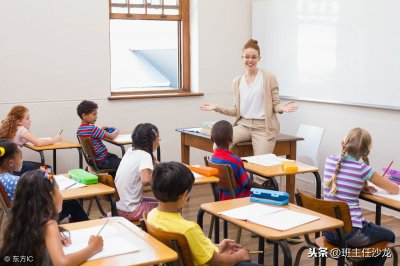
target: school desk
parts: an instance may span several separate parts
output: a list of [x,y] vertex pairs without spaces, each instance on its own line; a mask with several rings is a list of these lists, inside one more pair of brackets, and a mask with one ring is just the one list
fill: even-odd
[[111,217],[106,219],[91,220],[83,222],[72,223],[61,225],[66,229],[70,231],[92,227],[104,224],[109,218],[111,221],[120,223],[125,229],[129,233],[125,236],[134,239],[134,245],[139,248],[139,251],[131,253],[108,257],[91,261],[87,261],[81,265],[88,266],[107,266],[111,265],[115,266],[124,265],[133,265],[137,266],[146,265],[154,265],[176,261],[178,257],[177,253],[173,250],[122,217]]
[[[308,223],[299,226],[288,230],[282,231],[277,230],[253,223],[229,217],[219,214],[220,212],[252,204],[248,198],[235,199],[201,204],[197,220],[198,223],[202,228],[204,212],[206,212],[220,219],[227,221],[246,230],[254,233],[259,236],[259,242],[258,250],[264,251],[258,255],[258,263],[264,264],[264,253],[265,239],[268,239],[274,242],[274,265],[278,265],[278,245],[281,246],[284,256],[284,266],[292,265],[292,258],[290,250],[285,239],[291,237],[312,233],[323,231],[323,230],[340,228],[344,225],[342,221],[324,215],[301,207],[290,203],[288,205],[282,206],[270,205],[274,207],[283,207],[295,211],[320,217],[318,220]],[[216,223],[216,243],[219,243],[219,223]]]
[[298,165],[298,170],[289,174],[284,171],[282,165],[269,166],[265,166],[254,164],[244,162],[244,166],[247,171],[254,174],[264,177],[286,176],[286,192],[288,192],[290,196],[290,202],[292,203],[294,202],[295,176],[298,174],[311,173],[315,176],[316,184],[316,197],[321,199],[321,179],[317,168],[313,166],[310,166],[296,161],[297,167]]
[[53,152],[53,163],[52,167],[53,169],[53,173],[56,174],[56,163],[57,159],[56,154],[57,150],[62,149],[71,149],[75,148],[78,149],[79,159],[79,168],[83,168],[83,160],[81,150],[81,145],[77,143],[72,142],[68,140],[63,140],[61,141],[51,145],[41,146],[36,146],[29,142],[24,145],[26,147],[30,149],[39,153],[40,154],[41,162],[42,165],[45,165],[45,160],[44,151],[48,150],[52,150]]
[[[112,216],[118,216],[117,207],[116,209],[116,204],[113,193],[115,193],[115,189],[111,187],[101,183],[96,183],[98,184],[93,184],[85,186],[86,187],[76,188],[72,188],[60,191],[63,196],[64,200],[89,198],[97,196],[107,195],[109,198],[111,209]],[[106,213],[102,213],[103,217],[108,215]],[[64,175],[68,177],[68,174],[62,174]]]
[[400,211],[400,201],[395,200],[382,197],[371,194],[365,193],[361,193],[359,198],[375,204],[376,205],[375,224],[380,225],[381,223],[381,210],[382,206],[396,211]]
[[[116,145],[120,147],[122,152],[122,156],[124,155],[126,151],[125,149],[125,145],[131,145],[132,143],[132,141],[127,139],[128,135],[130,138],[131,134],[128,134],[124,133],[119,135],[119,136],[123,137],[123,140],[119,140],[118,138],[114,139],[110,139],[104,138],[103,140],[109,143]],[[160,163],[161,159],[161,156],[160,145],[157,149],[157,159]]]

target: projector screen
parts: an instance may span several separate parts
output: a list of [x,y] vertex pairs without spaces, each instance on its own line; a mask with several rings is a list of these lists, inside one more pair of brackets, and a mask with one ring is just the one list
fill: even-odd
[[280,85],[280,95],[284,97],[308,100],[358,105],[392,109],[400,109],[400,0],[253,0],[253,17],[252,21],[253,37],[258,40],[261,50],[261,56],[260,67],[274,73]]

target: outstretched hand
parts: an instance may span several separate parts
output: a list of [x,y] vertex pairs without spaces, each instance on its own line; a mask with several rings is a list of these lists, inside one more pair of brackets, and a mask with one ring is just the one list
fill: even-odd
[[242,246],[234,241],[235,240],[228,239],[224,239],[219,243],[218,247],[220,251],[220,254],[224,253],[227,254],[233,254],[237,252],[241,249]]
[[200,106],[200,110],[205,111],[212,111],[216,109],[216,105],[214,104],[208,104],[206,103]]
[[287,102],[283,105],[282,110],[284,112],[295,112],[299,107],[294,105],[295,100],[290,100],[292,101]]

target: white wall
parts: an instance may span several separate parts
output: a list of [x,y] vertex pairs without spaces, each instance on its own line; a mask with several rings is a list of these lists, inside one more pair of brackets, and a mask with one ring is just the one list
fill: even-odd
[[[126,132],[131,132],[136,124],[143,122],[151,122],[159,127],[162,138],[162,160],[180,160],[180,137],[175,128],[187,126],[197,126],[203,121],[217,120],[224,117],[216,113],[200,112],[198,106],[203,102],[216,102],[228,105],[232,104],[231,81],[242,69],[240,58],[241,46],[251,35],[251,0],[191,0],[192,70],[192,87],[206,94],[202,97],[128,100],[122,101],[107,101],[110,94],[110,66],[108,4],[107,0],[67,0],[7,1],[1,2],[0,15],[0,118],[5,116],[14,104],[23,104],[30,109],[33,123],[31,130],[37,136],[51,136],[56,134],[63,128],[64,138],[76,141],[75,132],[80,122],[75,110],[79,102],[84,99],[96,101],[99,105],[99,114],[98,125],[113,125]],[[57,152],[59,173],[78,166],[78,156],[75,150],[62,150]],[[24,159],[39,161],[39,154],[24,149]],[[192,163],[201,163],[204,152],[192,152]],[[52,152],[46,152],[46,162],[52,163]],[[120,149],[109,145],[112,151],[120,155]]]

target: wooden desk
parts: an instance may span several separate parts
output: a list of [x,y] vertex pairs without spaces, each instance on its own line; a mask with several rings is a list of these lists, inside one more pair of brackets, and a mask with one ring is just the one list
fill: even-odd
[[[108,186],[101,183],[96,184],[88,185],[86,187],[78,188],[74,188],[63,190],[60,191],[64,199],[64,200],[77,199],[88,198],[92,197],[105,195],[109,197],[110,204],[111,206],[111,210],[112,216],[118,216],[115,199],[113,194],[117,191],[113,188]],[[107,217],[107,214],[103,211],[102,215]],[[63,175],[68,176],[68,173]],[[102,210],[99,211],[102,212]]]
[[[178,257],[177,253],[162,243],[122,217],[113,217],[108,219],[120,224],[126,229],[127,233],[131,233],[131,236],[134,241],[134,245],[141,249],[137,252],[136,252],[114,256],[91,261],[87,261],[81,265],[88,266],[107,266],[111,265],[115,266],[124,265],[133,265],[137,266],[146,265],[151,265],[176,261]],[[70,231],[80,229],[101,225],[107,220],[105,219],[100,219],[98,220],[92,220],[83,222],[73,223],[62,225],[65,228]]]
[[29,142],[24,145],[26,147],[30,149],[39,153],[41,158],[41,164],[45,166],[45,157],[43,151],[48,150],[52,150],[53,152],[53,173],[56,174],[56,160],[57,162],[56,155],[56,151],[60,149],[71,149],[75,148],[78,149],[79,159],[79,168],[83,168],[83,161],[81,151],[81,145],[77,143],[74,143],[68,140],[62,140],[61,142],[50,145],[42,146],[36,146]]
[[[184,128],[179,128],[175,130],[181,133],[181,161],[186,164],[190,164],[190,149],[191,147],[210,152],[213,152],[213,143],[210,136],[202,133],[199,133],[184,131]],[[274,153],[278,156],[284,155],[288,159],[292,160],[296,160],[296,144],[298,140],[305,140],[300,137],[283,134],[280,133],[277,138],[277,141],[275,146]],[[251,142],[245,142],[239,143],[231,150],[240,157],[253,156],[253,151]],[[293,191],[295,186],[295,177],[290,175],[286,179],[286,187]],[[290,194],[292,203],[294,200],[294,193]]]
[[375,223],[378,225],[382,224],[381,223],[381,210],[382,206],[396,211],[400,211],[400,201],[398,201],[374,195],[373,194],[361,193],[359,198],[375,204],[376,206],[376,211]]
[[290,196],[290,202],[293,203],[294,201],[295,175],[299,174],[310,173],[314,174],[316,181],[316,197],[321,199],[321,179],[318,170],[318,168],[297,162],[298,169],[296,173],[292,173],[289,175],[284,171],[281,165],[269,166],[265,166],[254,164],[244,162],[244,166],[247,171],[254,174],[264,177],[287,176],[286,182],[288,178],[293,178],[294,182],[293,181],[293,186],[286,186],[286,192],[288,192]]
[[[103,140],[109,143],[116,145],[120,147],[122,152],[122,155],[123,157],[126,151],[125,148],[125,145],[132,145],[132,141],[119,141],[116,139],[110,139],[104,138]],[[160,161],[161,161],[161,156],[160,145],[157,149],[157,160]],[[129,136],[132,134],[120,134],[120,136]]]
[[[245,221],[221,215],[218,213],[220,212],[247,205],[252,204],[249,200],[249,198],[241,198],[237,199],[229,200],[201,204],[201,207],[198,214],[198,223],[202,228],[204,211],[218,218],[222,219],[251,232],[256,233],[259,237],[259,250],[264,251],[265,239],[268,239],[274,241],[274,265],[278,265],[278,245],[280,245],[284,254],[284,265],[292,265],[292,259],[290,250],[285,239],[289,237],[297,236],[317,232],[323,231],[323,230],[340,228],[344,225],[342,221],[317,213],[293,204],[289,204],[285,206],[279,206],[284,207],[294,211],[305,213],[320,217],[320,219],[285,231],[280,231]],[[258,255],[258,263],[263,264],[264,262],[264,253]],[[219,227],[218,222],[215,227]],[[219,236],[219,232],[217,229],[217,233]]]

